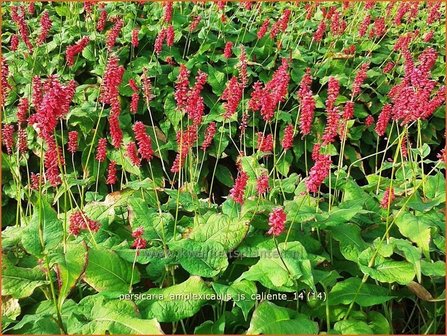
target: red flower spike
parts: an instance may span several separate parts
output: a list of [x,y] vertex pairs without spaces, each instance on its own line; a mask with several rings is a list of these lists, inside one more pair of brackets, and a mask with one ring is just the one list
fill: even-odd
[[102,32],[105,28],[107,21],[107,12],[105,9],[105,4],[100,4],[99,7],[99,17],[97,25],[97,27],[96,27],[99,32]]
[[162,29],[157,36],[157,37],[154,44],[154,50],[157,55],[158,55],[161,53],[163,45],[164,40],[166,39],[167,31],[166,29]]
[[101,138],[98,140],[98,144],[95,159],[99,162],[103,162],[106,160],[107,150],[107,139],[105,138]]
[[293,144],[294,131],[294,127],[292,124],[288,124],[290,125],[287,125],[284,131],[284,135],[282,141],[282,148],[286,151],[291,148],[292,148]]
[[264,136],[262,132],[258,132],[257,135],[257,149],[262,152],[267,152],[265,153],[273,152],[273,138],[272,134],[268,134],[267,136]]
[[385,73],[385,74],[390,72],[394,67],[395,66],[394,62],[390,61],[388,61],[385,65],[383,69],[383,73]]
[[369,127],[373,125],[375,121],[373,116],[372,115],[368,115],[366,119],[365,118],[365,123],[366,127]]
[[259,195],[266,193],[269,189],[269,177],[267,173],[263,173],[257,178],[256,189]]
[[25,129],[19,129],[18,132],[18,147],[19,153],[23,154],[27,152],[28,150],[27,133]]
[[265,36],[266,33],[268,29],[270,24],[270,20],[268,19],[266,19],[263,23],[259,29],[257,33],[257,38],[260,39]]
[[4,144],[6,148],[7,154],[11,155],[13,151],[14,145],[14,126],[10,124],[4,124],[3,127],[2,132],[2,136],[3,144]]
[[18,105],[17,113],[17,117],[18,123],[26,123],[28,118],[29,102],[27,98],[21,98]]
[[110,134],[112,141],[112,145],[117,149],[121,147],[122,142],[123,138],[123,134],[120,125],[118,116],[114,115],[113,115],[108,118],[110,130]]
[[269,231],[267,232],[269,235],[278,236],[284,231],[285,227],[286,218],[286,214],[283,209],[284,208],[275,208],[269,215],[269,221],[268,223],[270,227]]
[[74,153],[77,151],[78,147],[78,132],[76,131],[70,131],[68,134],[68,151],[72,153]]
[[225,111],[224,118],[227,119],[231,117],[236,111],[241,99],[242,99],[242,95],[243,87],[239,82],[237,77],[232,77],[228,83],[221,97],[222,100],[227,101],[223,105]]
[[41,29],[40,34],[37,41],[37,45],[40,45],[45,42],[45,41],[52,26],[52,23],[50,18],[49,13],[46,9],[41,16],[40,23]]
[[172,1],[169,1],[165,3],[164,8],[164,13],[163,20],[165,23],[169,23],[172,21],[173,9],[173,5]]
[[81,38],[75,45],[68,46],[66,50],[66,61],[69,66],[75,65],[74,64],[74,58],[83,51],[90,41],[88,36]]
[[323,18],[323,20],[320,23],[316,31],[313,36],[313,38],[316,42],[320,42],[323,38],[324,34],[326,30],[326,25]]
[[243,204],[244,200],[245,187],[246,187],[248,179],[248,175],[243,171],[240,171],[237,178],[236,177],[235,183],[233,187],[230,191],[230,196],[236,203]]
[[226,59],[230,58],[232,55],[232,51],[233,43],[230,41],[226,43],[224,48],[224,52],[223,54]]
[[380,203],[380,206],[385,209],[389,209],[388,208],[394,200],[395,199],[394,190],[393,188],[388,187],[385,192],[383,197]]
[[314,193],[318,192],[318,190],[321,185],[329,174],[332,161],[330,155],[326,155],[318,153],[313,153],[313,158],[316,159],[314,165],[309,172],[309,176],[306,181],[306,185],[308,192]]
[[175,86],[175,92],[174,96],[177,104],[177,108],[182,111],[186,106],[187,100],[188,102],[189,80],[189,71],[184,64],[181,64],[180,67],[179,73]]
[[108,171],[106,182],[106,184],[111,185],[112,185],[116,184],[117,180],[117,174],[116,163],[115,161],[111,161],[108,166],[107,172]]
[[354,103],[353,101],[349,101],[347,102],[346,102],[343,113],[343,119],[348,120],[353,118],[354,116]]
[[11,37],[10,44],[10,48],[12,51],[16,51],[18,49],[19,39],[17,34],[13,34]]
[[110,20],[115,23],[114,24],[114,25],[107,35],[106,44],[108,50],[111,51],[114,46],[119,35],[124,25],[124,20],[118,17],[115,17]]
[[365,80],[367,76],[367,74],[366,73],[369,67],[369,63],[363,63],[360,68],[356,75],[352,88],[352,95],[353,97],[359,94],[361,89],[361,86]]
[[154,152],[152,148],[152,144],[150,136],[146,133],[146,128],[144,124],[142,122],[138,121],[133,125],[133,129],[138,146],[138,153],[141,155],[142,159],[146,159],[146,160],[150,161],[153,157]]
[[38,190],[40,186],[41,182],[40,175],[39,173],[35,174],[36,173],[31,173],[30,179],[31,185],[30,183],[30,188],[33,190]]
[[198,16],[195,16],[189,27],[189,32],[193,32],[197,27],[200,22],[202,17],[200,15],[196,15]]
[[213,122],[209,124],[205,132],[205,138],[203,142],[201,147],[203,151],[207,151],[205,150],[210,146],[214,136],[217,130],[217,127],[215,122]]
[[174,29],[172,25],[169,25],[167,29],[166,30],[166,43],[168,47],[172,47],[174,45],[175,33]]
[[79,210],[78,210],[71,214],[69,221],[70,222],[69,226],[69,229],[70,233],[76,236],[80,235],[81,230],[90,230],[94,232],[98,231],[100,227],[100,223],[89,218],[83,211]]
[[139,30],[140,29],[136,28],[132,30],[131,41],[131,45],[135,48],[137,48],[139,44],[138,36],[139,34]]
[[247,65],[247,60],[245,48],[242,44],[240,48],[241,49],[241,53],[240,54],[238,67],[239,69],[239,78],[243,88],[245,88],[246,87],[248,82]]
[[126,152],[128,157],[133,165],[139,167],[141,164],[141,160],[138,155],[138,151],[135,142],[129,142],[126,147]]
[[378,135],[379,136],[383,136],[385,133],[389,122],[391,118],[392,108],[390,104],[386,104],[379,115],[376,125],[375,130]]

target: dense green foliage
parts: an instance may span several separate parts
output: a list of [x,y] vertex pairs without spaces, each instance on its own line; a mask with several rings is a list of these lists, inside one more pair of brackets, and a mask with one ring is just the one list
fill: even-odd
[[[219,3],[174,2],[171,22],[175,33],[173,45],[156,53],[153,46],[161,30],[171,26],[165,3],[105,3],[105,8],[95,3],[90,9],[81,3],[36,3],[30,14],[28,4],[2,2],[2,60],[8,65],[9,74],[2,68],[3,105],[1,115],[3,130],[2,177],[2,290],[3,334],[158,334],[162,333],[215,334],[401,334],[445,334],[445,160],[441,150],[445,145],[445,105],[438,107],[431,115],[404,122],[398,118],[390,120],[384,135],[378,136],[375,127],[385,104],[391,103],[390,90],[407,78],[409,60],[402,50],[407,50],[417,66],[424,63],[419,57],[430,47],[437,53],[428,72],[434,88],[432,98],[445,80],[445,4],[438,9],[440,16],[431,21],[433,6],[421,2],[404,10],[401,5],[329,2]],[[60,156],[42,135],[42,125],[18,121],[19,100],[28,98],[27,116],[50,113],[35,103],[32,80],[36,75],[44,82],[54,74],[64,86],[74,79],[77,87],[66,114],[57,117],[53,133]],[[197,127],[197,137],[189,147],[179,173],[170,171],[186,131],[194,121],[178,104],[175,98],[181,63],[190,73],[190,88],[200,70],[208,76],[201,92],[205,112]],[[273,118],[268,121],[248,107],[256,81],[270,82],[284,59],[288,61],[286,95],[275,107]],[[120,107],[119,122],[124,138],[121,146],[112,146],[113,136],[110,131],[111,105],[100,100],[104,87],[108,61],[116,54],[124,70],[116,98]],[[133,126],[140,120],[152,140],[153,158],[133,164],[126,145],[136,139]],[[310,88],[316,106],[310,133],[304,136],[299,129],[304,107],[298,93],[307,67],[312,77]],[[329,77],[338,81],[340,89],[335,102],[340,117],[335,141],[321,142],[329,121],[327,107]],[[245,54],[248,80],[234,114],[225,119],[228,100],[224,93],[232,77],[241,81]],[[321,154],[332,159],[331,169],[316,172],[328,175],[314,193],[308,188],[315,157],[311,154],[315,144],[322,144]],[[67,48],[87,36],[90,41],[70,66],[67,62]],[[279,235],[271,235],[272,213],[282,209],[287,217]],[[94,221],[99,229],[72,230],[76,212],[82,211],[81,219]],[[13,10],[23,13],[33,50],[26,46]],[[235,180],[243,173],[248,177],[241,203],[234,196]],[[258,149],[257,134],[272,134],[273,146],[267,153]],[[48,179],[48,158],[52,155],[61,181],[53,186]],[[124,20],[113,48],[105,47],[115,23],[113,17]],[[37,44],[45,11],[53,23],[44,42]],[[107,138],[107,158],[102,163],[95,159],[99,138]],[[215,121],[217,131],[206,151],[201,148],[208,125]],[[369,65],[358,95],[352,92],[356,76],[364,63]],[[138,85],[139,104],[136,114],[130,112],[133,93],[130,78]],[[286,150],[282,144],[287,125],[293,125],[293,146]],[[288,9],[291,17],[274,38],[270,34],[275,22],[280,22]],[[78,148],[71,154],[68,149],[68,133],[72,131],[78,131]],[[107,184],[109,162],[116,162],[118,182]],[[258,194],[257,181],[263,175],[268,175],[269,190]],[[27,151],[18,150],[19,129],[26,132]],[[402,36],[411,36],[408,49],[397,50],[395,46]],[[381,17],[385,26],[382,36],[369,35]],[[107,23],[103,32],[96,29],[102,11],[107,11]],[[343,120],[343,110],[350,101],[354,104],[353,116]],[[257,35],[265,19],[270,19],[269,29],[261,39]],[[320,42],[314,35],[322,21],[327,26]],[[145,78],[152,82],[152,97],[143,94]],[[8,126],[14,128],[12,151],[8,152]],[[365,35],[359,33],[367,15],[372,16]],[[132,31],[138,27],[138,47],[131,46]],[[226,42],[233,42],[230,58],[223,56]],[[201,22],[193,29],[188,28],[198,15]],[[340,33],[334,33],[337,24],[347,23]],[[398,111],[396,102],[394,113],[411,114],[415,111]],[[401,23],[396,21],[400,11],[405,11]],[[390,71],[383,71],[389,62],[395,63]],[[43,95],[51,91],[49,85],[43,85]],[[17,51],[10,47],[18,37]],[[42,178],[36,188],[36,173]],[[134,248],[140,237],[144,244]],[[354,53],[345,52],[354,45]]]

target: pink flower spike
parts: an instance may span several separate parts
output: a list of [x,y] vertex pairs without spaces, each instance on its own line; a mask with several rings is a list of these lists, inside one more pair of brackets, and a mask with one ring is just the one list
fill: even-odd
[[285,227],[286,218],[286,214],[283,209],[284,208],[275,208],[269,215],[269,221],[268,223],[270,227],[269,231],[267,232],[269,235],[278,236],[284,231]]

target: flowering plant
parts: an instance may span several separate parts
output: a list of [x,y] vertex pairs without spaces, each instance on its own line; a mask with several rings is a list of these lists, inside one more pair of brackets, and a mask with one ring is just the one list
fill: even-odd
[[445,47],[445,5],[440,2],[144,2],[89,2],[3,3],[0,105],[2,117],[2,290],[3,332],[14,334],[159,334],[163,333],[298,334],[337,333],[342,334],[445,333],[445,228],[443,222],[445,203]]

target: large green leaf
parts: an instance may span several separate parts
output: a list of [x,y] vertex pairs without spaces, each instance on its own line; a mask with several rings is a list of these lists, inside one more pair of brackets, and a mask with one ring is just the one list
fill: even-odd
[[85,269],[87,264],[87,248],[85,244],[81,243],[70,242],[66,246],[65,252],[60,252],[54,256],[53,261],[56,262],[56,266],[59,289],[59,294],[58,299],[60,307],[81,276]]
[[99,247],[97,248],[91,248],[88,252],[88,264],[85,273],[84,280],[98,292],[103,291],[126,293],[128,292],[131,281],[132,279],[132,284],[139,282],[140,276],[137,269],[132,269],[132,264],[122,259],[114,252],[104,248]]
[[330,232],[331,231],[335,240],[339,241],[340,246],[340,250],[343,256],[348,260],[356,262],[360,253],[368,247],[368,246],[364,241],[361,236],[361,230],[357,225],[349,223],[341,223],[341,224],[330,228]]
[[62,222],[58,219],[56,211],[52,208],[48,202],[42,199],[41,202],[41,206],[36,206],[30,222],[23,231],[22,238],[22,242],[23,246],[27,252],[36,256],[40,256],[45,251],[49,251],[57,247],[62,240],[64,231]]
[[246,333],[250,335],[265,334],[318,334],[318,328],[317,323],[312,321],[306,316],[302,314],[298,314],[286,308],[280,307],[268,301],[263,301],[256,309],[253,314],[250,326]]
[[257,292],[257,288],[254,282],[246,280],[240,280],[242,281],[237,281],[230,285],[230,286],[214,282],[213,287],[217,295],[220,295],[223,299],[225,301],[233,300],[236,305],[241,308],[245,319],[247,319],[249,311],[252,309],[256,302],[255,296]]
[[221,244],[209,241],[199,242],[188,239],[177,241],[169,245],[171,250],[175,252],[178,260],[183,268],[191,274],[206,277],[213,277],[224,271],[228,266],[228,261],[225,250]]
[[[416,273],[412,264],[406,261],[397,261],[383,257],[375,253],[370,247],[359,255],[359,265],[362,272],[370,276],[374,279],[381,282],[390,283],[396,282],[400,284],[405,285],[412,281],[416,274]],[[370,261],[373,257],[374,261],[370,266]]]
[[373,334],[374,333],[372,329],[366,322],[354,319],[349,319],[341,321],[335,323],[334,328],[337,332],[343,335],[369,334]]
[[225,82],[226,84],[225,78],[225,74],[217,70],[209,64],[208,67],[207,71],[208,77],[207,81],[211,86],[214,93],[219,96],[222,93],[225,88]]
[[197,335],[203,334],[210,335],[224,334],[225,328],[225,318],[226,314],[222,314],[217,321],[214,321],[208,320],[204,322],[200,325],[195,328],[194,330],[194,334]]
[[169,213],[158,213],[153,209],[149,208],[142,198],[131,198],[128,205],[129,207],[129,219],[132,229],[135,229],[139,227],[143,227],[144,231],[143,237],[148,240],[157,239],[166,242],[172,238],[173,234],[174,217]]
[[217,180],[223,184],[228,187],[232,187],[234,183],[234,180],[232,175],[230,171],[226,166],[219,164],[217,167],[216,172],[216,176]]
[[202,242],[206,241],[217,242],[223,245],[226,251],[230,251],[237,247],[243,240],[247,232],[249,227],[247,219],[230,218],[230,217],[224,214],[219,214],[215,213],[210,215],[206,221],[202,219],[193,227],[189,237],[191,239]]
[[424,275],[436,277],[445,277],[446,273],[446,266],[445,262],[442,261],[430,262],[422,260],[421,263],[421,270]]
[[318,227],[325,228],[335,226],[349,222],[352,218],[362,212],[362,207],[359,201],[347,201],[337,207],[333,207],[331,211],[326,213],[317,215],[317,223]]
[[278,245],[278,249],[262,251],[260,260],[247,271],[241,275],[241,279],[245,279],[254,281],[258,281],[264,286],[275,290],[292,292],[296,290],[295,281],[298,280],[304,283],[310,288],[315,289],[311,267],[311,263],[308,257],[307,252],[300,242],[296,242],[282,243]]
[[32,269],[14,266],[7,258],[3,258],[2,267],[2,296],[6,296],[9,295],[17,299],[29,297],[34,291],[38,287],[48,283],[42,270],[37,267]]
[[330,305],[347,304],[354,302],[361,306],[366,307],[387,302],[396,296],[390,296],[387,288],[371,284],[362,283],[361,279],[352,277],[336,284],[328,295],[327,298]]
[[21,308],[18,299],[13,298],[9,296],[6,296],[2,297],[1,307],[2,313],[2,325],[3,329],[7,328],[9,324],[13,322],[21,313]]
[[83,334],[96,335],[112,334],[131,335],[139,334],[144,335],[155,335],[164,334],[159,324],[156,319],[142,319],[137,313],[137,308],[133,302],[126,300],[114,300],[107,302],[103,302],[103,300],[97,300],[94,305],[90,316],[86,316],[91,320],[80,328],[79,332]]
[[31,314],[29,315],[25,315],[21,320],[21,321],[14,326],[13,329],[17,334],[26,334],[31,335],[35,334],[50,335],[58,335],[63,334],[57,323],[54,317],[48,314]]
[[155,318],[161,322],[174,322],[195,315],[205,303],[215,295],[213,290],[209,288],[205,282],[199,276],[191,276],[188,280],[177,285],[161,289],[157,288],[150,289],[148,292],[144,293],[147,298],[139,302],[138,306],[140,307],[142,314],[145,318]]
[[412,214],[407,212],[401,214],[397,216],[395,221],[402,235],[408,238],[419,246],[426,255],[428,254],[431,235],[431,223],[429,219],[422,216],[415,216]]

